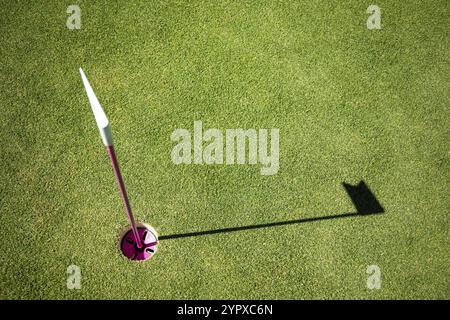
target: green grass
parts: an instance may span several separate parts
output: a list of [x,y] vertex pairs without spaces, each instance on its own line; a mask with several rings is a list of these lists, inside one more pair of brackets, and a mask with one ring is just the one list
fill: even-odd
[[[449,24],[449,1],[376,1],[382,10],[382,30],[366,29],[367,7],[373,2],[354,1],[338,3],[323,1],[197,1],[157,1],[153,3],[121,1],[117,3],[77,1],[82,11],[82,29],[70,31],[66,28],[66,8],[74,1],[34,2],[2,1],[0,16],[0,103],[3,111],[0,117],[0,229],[0,298],[62,299],[113,298],[161,299],[234,298],[257,299],[358,298],[373,299],[450,298],[449,209]],[[111,121],[119,159],[137,220],[151,223],[163,235],[323,216],[355,211],[340,183],[366,181],[387,212],[381,215],[349,218],[161,241],[156,257],[144,263],[134,263],[123,258],[116,247],[119,234],[127,224],[107,155],[102,146],[77,69],[82,66]],[[202,120],[205,128],[280,128],[280,171],[274,176],[260,176],[260,166],[174,166],[170,159],[172,131],[177,128],[192,129],[194,120]],[[382,269],[382,289],[366,289],[366,267],[374,263]],[[81,266],[82,290],[66,289],[66,268],[72,264]]]

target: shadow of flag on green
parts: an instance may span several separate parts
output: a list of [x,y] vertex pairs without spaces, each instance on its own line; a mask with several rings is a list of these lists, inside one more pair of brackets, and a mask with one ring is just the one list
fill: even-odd
[[364,181],[360,181],[358,185],[354,186],[344,182],[343,185],[357,210],[357,213],[363,215],[369,214],[384,213],[384,209]]

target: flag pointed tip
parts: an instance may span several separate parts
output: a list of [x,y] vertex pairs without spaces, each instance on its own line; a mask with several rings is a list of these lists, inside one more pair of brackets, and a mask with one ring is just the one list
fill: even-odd
[[79,69],[85,90],[87,94],[91,107],[93,113],[101,136],[104,144],[107,146],[112,146],[113,144],[111,131],[109,126],[109,122],[104,111],[101,106],[90,84],[81,67]]
[[85,90],[87,94],[93,113],[99,129],[104,128],[109,125],[109,122],[104,111],[103,110],[88,80],[81,67],[79,69]]

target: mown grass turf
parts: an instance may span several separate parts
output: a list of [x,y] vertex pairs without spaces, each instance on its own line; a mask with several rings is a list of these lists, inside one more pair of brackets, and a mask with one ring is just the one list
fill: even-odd
[[[0,229],[0,297],[8,299],[163,298],[449,298],[449,164],[448,141],[449,64],[448,1],[382,1],[375,2],[382,8],[382,30],[366,29],[367,7],[373,2],[287,1],[194,1],[110,2],[76,1],[82,11],[82,29],[70,31],[66,28],[66,9],[73,1],[24,3],[16,1],[2,1],[0,16],[0,102],[3,110],[0,119]],[[158,253],[150,262],[134,263],[122,258],[117,248],[118,236],[127,223],[107,155],[100,140],[77,69],[82,66],[111,121],[119,159],[137,220],[153,224],[162,236],[190,232],[323,216],[355,211],[340,183],[366,181],[387,212],[381,215],[331,220],[185,238],[161,240]],[[170,133],[177,128],[192,129],[194,120],[202,120],[205,128],[280,128],[280,171],[274,176],[260,176],[259,166],[174,166],[170,160]],[[72,264],[80,266],[82,274],[81,290],[66,289],[66,268]],[[368,291],[366,267],[375,264],[382,269],[382,289]]]

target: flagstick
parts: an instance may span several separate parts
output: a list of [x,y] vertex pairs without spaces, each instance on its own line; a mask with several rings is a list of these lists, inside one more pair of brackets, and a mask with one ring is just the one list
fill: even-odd
[[128,199],[122,177],[120,173],[118,162],[114,152],[112,135],[108,120],[105,113],[100,104],[89,82],[82,69],[79,69],[85,89],[100,133],[103,142],[106,147],[111,160],[117,183],[118,183],[121,196],[131,227],[134,238],[138,249],[141,249],[143,246],[140,238],[137,229]]
[[122,200],[124,204],[124,207],[128,217],[137,246],[139,249],[142,248],[142,244],[138,234],[137,229],[128,198],[123,180],[120,171],[113,145],[110,146],[106,146],[108,154],[111,160],[113,169],[119,189]]

